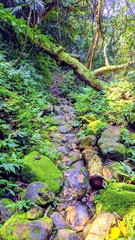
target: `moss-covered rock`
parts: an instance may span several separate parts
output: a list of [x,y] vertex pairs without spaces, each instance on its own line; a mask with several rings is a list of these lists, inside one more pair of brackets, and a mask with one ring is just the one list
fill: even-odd
[[120,138],[120,132],[121,128],[118,126],[109,126],[102,134],[99,140],[98,141],[98,145],[100,149],[103,156],[103,157],[118,161],[126,159],[126,150],[124,145],[120,143],[119,144]]
[[118,126],[108,126],[107,129],[104,130],[99,140],[98,141],[98,146],[99,146],[104,143],[108,143],[108,142],[110,143],[115,142],[119,142],[120,140],[120,134],[121,128]]
[[89,135],[84,137],[83,137],[79,139],[80,143],[80,148],[83,149],[89,148],[91,146],[95,146],[96,144],[97,139],[96,138],[94,135]]
[[100,193],[101,194],[96,195],[95,199],[95,203],[99,206],[100,205],[102,205],[102,209],[108,211],[112,212],[116,212],[120,215],[122,216],[126,214],[131,207],[135,207],[135,185],[126,184],[120,183],[112,183],[108,185],[108,186],[105,190],[101,190]]
[[82,152],[82,157],[85,162],[86,163],[88,167],[89,177],[94,176],[92,175],[97,175],[102,176],[102,163],[98,155],[97,156],[97,152],[93,149],[87,149]]
[[7,208],[7,206],[13,204],[13,201],[7,198],[4,198],[0,200],[0,216],[1,222],[5,222],[7,219],[11,217],[11,216],[15,211],[16,210],[12,207]]
[[119,161],[126,159],[126,150],[124,145],[120,143],[114,142],[107,142],[102,144],[101,143],[100,148],[101,152],[103,157],[106,158],[114,160]]
[[27,213],[27,219],[31,220],[35,220],[40,218],[43,217],[44,213],[44,209],[39,206],[35,206],[31,208]]
[[52,229],[52,221],[50,218],[46,217],[44,217],[39,220],[31,221],[26,218],[26,213],[20,212],[19,213],[15,213],[11,218],[6,221],[6,222],[0,230],[0,238],[3,240],[44,240],[48,240],[50,235],[51,235]]
[[26,156],[23,163],[22,172],[22,177],[24,182],[30,183],[36,181],[40,181],[45,183],[48,185],[49,189],[55,193],[59,191],[60,187],[62,184],[62,174],[61,172],[56,166],[49,158],[44,156],[40,156],[38,152],[35,151]]
[[24,199],[29,199],[33,200],[36,204],[40,205],[44,205],[43,206],[50,202],[52,202],[54,199],[54,193],[48,189],[48,185],[46,183],[38,182],[34,182],[32,183],[27,187],[26,192],[24,196]]

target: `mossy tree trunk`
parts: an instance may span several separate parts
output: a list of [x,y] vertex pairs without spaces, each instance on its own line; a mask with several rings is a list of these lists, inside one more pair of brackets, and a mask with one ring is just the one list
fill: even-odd
[[135,63],[135,61],[130,62],[122,65],[112,66],[108,66],[102,67],[94,71],[92,71],[88,70],[85,66],[74,57],[70,54],[66,53],[62,47],[58,47],[54,44],[51,41],[46,35],[42,34],[41,33],[38,29],[34,28],[30,28],[30,26],[27,30],[27,25],[25,21],[22,19],[17,19],[8,11],[6,11],[2,9],[0,9],[0,22],[4,29],[7,25],[8,29],[9,27],[15,32],[18,39],[20,40],[20,35],[22,36],[23,35],[25,40],[26,36],[26,31],[27,33],[27,39],[28,39],[33,43],[37,45],[53,58],[59,63],[63,63],[67,65],[72,68],[79,78],[83,81],[88,85],[97,90],[101,90],[105,88],[105,83],[98,79],[97,80],[97,76],[105,73],[108,72],[119,70],[123,68],[127,68],[130,64],[131,65]]

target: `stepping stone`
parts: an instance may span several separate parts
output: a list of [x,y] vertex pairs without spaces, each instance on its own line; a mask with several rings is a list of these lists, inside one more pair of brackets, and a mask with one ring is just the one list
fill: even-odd
[[71,131],[71,127],[67,126],[61,126],[58,128],[61,134],[62,132],[63,134],[68,133]]

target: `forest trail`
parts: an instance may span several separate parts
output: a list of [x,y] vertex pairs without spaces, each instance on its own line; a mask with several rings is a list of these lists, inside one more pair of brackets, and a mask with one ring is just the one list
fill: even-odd
[[[79,239],[83,239],[81,232],[83,230],[84,226],[90,219],[94,214],[95,210],[93,204],[93,193],[91,192],[91,188],[89,184],[88,171],[85,166],[80,149],[77,149],[77,144],[78,146],[79,141],[76,135],[77,133],[76,120],[76,116],[74,108],[71,101],[62,96],[62,93],[58,84],[62,82],[62,77],[58,75],[53,76],[55,79],[53,84],[51,87],[52,94],[57,97],[58,97],[59,101],[59,105],[54,108],[55,115],[55,119],[59,120],[58,132],[52,132],[52,139],[55,139],[58,149],[62,154],[62,167],[65,168],[64,175],[64,181],[63,188],[59,196],[62,202],[58,205],[57,210],[63,217],[66,221],[67,225],[71,227],[74,230],[78,231]],[[60,222],[57,222],[58,226],[59,226]]]

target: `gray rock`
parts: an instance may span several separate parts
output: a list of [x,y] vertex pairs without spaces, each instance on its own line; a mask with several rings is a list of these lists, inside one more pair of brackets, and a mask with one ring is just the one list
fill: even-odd
[[64,133],[68,133],[72,130],[71,129],[70,127],[65,125],[66,126],[61,126],[58,128],[61,133],[66,134]]
[[49,217],[52,219],[54,225],[58,228],[63,229],[61,228],[66,228],[68,225],[60,213],[56,212],[52,212],[54,213]]
[[43,206],[50,202],[52,202],[54,199],[54,194],[49,190],[48,189],[48,185],[44,183],[40,182],[34,182],[27,186],[26,192],[24,196],[24,199],[30,199],[34,201],[36,203],[40,205],[44,205]]
[[61,240],[59,239],[64,240],[80,240],[76,233],[77,232],[72,231],[74,230],[68,229],[59,229],[56,236],[55,240]]
[[77,211],[76,220],[77,225],[83,225],[83,224],[88,222],[90,220],[90,216],[88,212],[88,207],[84,205],[78,204],[76,207],[76,213]]
[[110,126],[105,130],[104,130],[98,142],[98,146],[99,146],[104,143],[113,142],[119,142],[120,140],[120,132],[121,128],[118,126]]
[[7,198],[4,198],[0,200],[0,218],[2,222],[5,222],[8,218],[12,217],[11,216],[15,211],[13,207],[6,208],[8,205],[13,204],[13,201]]
[[68,151],[66,147],[64,146],[62,146],[58,148],[58,152],[59,151],[64,154],[67,155],[68,155]]
[[54,106],[54,113],[58,115],[62,115],[63,113],[63,112],[59,106]]

